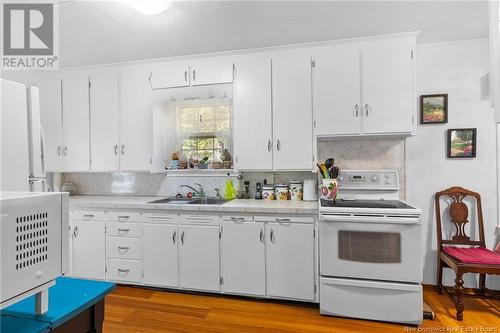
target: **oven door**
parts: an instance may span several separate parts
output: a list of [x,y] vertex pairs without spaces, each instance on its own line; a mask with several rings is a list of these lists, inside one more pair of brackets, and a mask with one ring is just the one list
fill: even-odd
[[421,236],[420,216],[391,217],[372,215],[348,215],[322,214],[319,226],[320,260],[320,272],[322,276],[355,278],[407,282],[422,282]]

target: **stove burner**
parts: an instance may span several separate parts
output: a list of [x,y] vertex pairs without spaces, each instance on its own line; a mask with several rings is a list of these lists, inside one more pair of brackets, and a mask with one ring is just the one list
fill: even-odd
[[352,200],[341,199],[337,199],[332,201],[321,200],[321,207],[331,207],[354,208],[369,208],[380,209],[378,208],[387,209],[412,209],[414,208],[401,201],[397,200],[364,200],[360,199]]

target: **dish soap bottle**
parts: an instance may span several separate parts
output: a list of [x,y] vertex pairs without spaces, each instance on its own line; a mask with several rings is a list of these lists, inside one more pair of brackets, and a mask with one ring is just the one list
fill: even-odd
[[235,199],[236,196],[234,186],[232,180],[229,176],[229,173],[226,182],[225,190],[225,194],[224,198],[227,200],[231,200]]

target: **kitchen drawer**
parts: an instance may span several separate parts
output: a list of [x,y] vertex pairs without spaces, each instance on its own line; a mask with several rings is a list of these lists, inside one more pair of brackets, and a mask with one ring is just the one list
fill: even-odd
[[182,224],[196,224],[215,225],[219,225],[219,216],[211,214],[181,214],[179,219],[179,223]]
[[117,211],[108,211],[107,218],[108,221],[125,222],[130,222],[134,221],[136,222],[140,222],[142,218],[142,216],[139,212],[127,211],[129,212]]
[[73,211],[72,212],[72,220],[85,221],[105,221],[106,217],[106,215],[104,211],[84,210],[75,210]]
[[286,215],[267,215],[269,216],[262,215],[258,215],[254,217],[255,221],[260,222],[268,222],[289,223],[314,223],[314,217],[308,216]]
[[422,323],[423,300],[422,293],[422,285],[416,284],[351,279],[320,277],[320,310],[321,314],[365,319],[392,322],[398,322],[418,325]]
[[223,221],[242,222],[250,222],[254,220],[254,219],[253,215],[240,215],[236,214],[232,215],[223,215],[222,218]]
[[142,270],[140,261],[132,260],[108,259],[107,264],[107,278],[108,280],[124,282],[139,283],[141,282]]
[[107,237],[106,243],[107,255],[108,258],[138,259],[142,258],[141,257],[141,238],[111,237]]
[[135,223],[128,223],[112,222],[107,224],[107,235],[114,237],[141,237],[142,231],[141,224]]
[[166,223],[173,224],[177,223],[178,219],[178,215],[176,214],[154,213],[144,213],[143,216],[143,221],[149,223]]

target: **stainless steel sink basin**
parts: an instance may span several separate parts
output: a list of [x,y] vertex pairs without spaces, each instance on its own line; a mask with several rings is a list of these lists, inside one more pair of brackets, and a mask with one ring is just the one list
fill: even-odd
[[203,198],[194,198],[189,204],[209,205],[220,205],[228,201],[220,198],[215,198],[205,197]]
[[148,203],[157,204],[188,204],[194,199],[188,198],[180,198],[170,197],[168,198],[164,198],[148,202]]
[[187,204],[208,205],[220,205],[228,201],[225,200],[220,198],[205,197],[201,198],[180,198],[170,197],[168,198],[164,198],[148,202],[148,203],[159,204],[173,204],[171,205],[180,204]]

